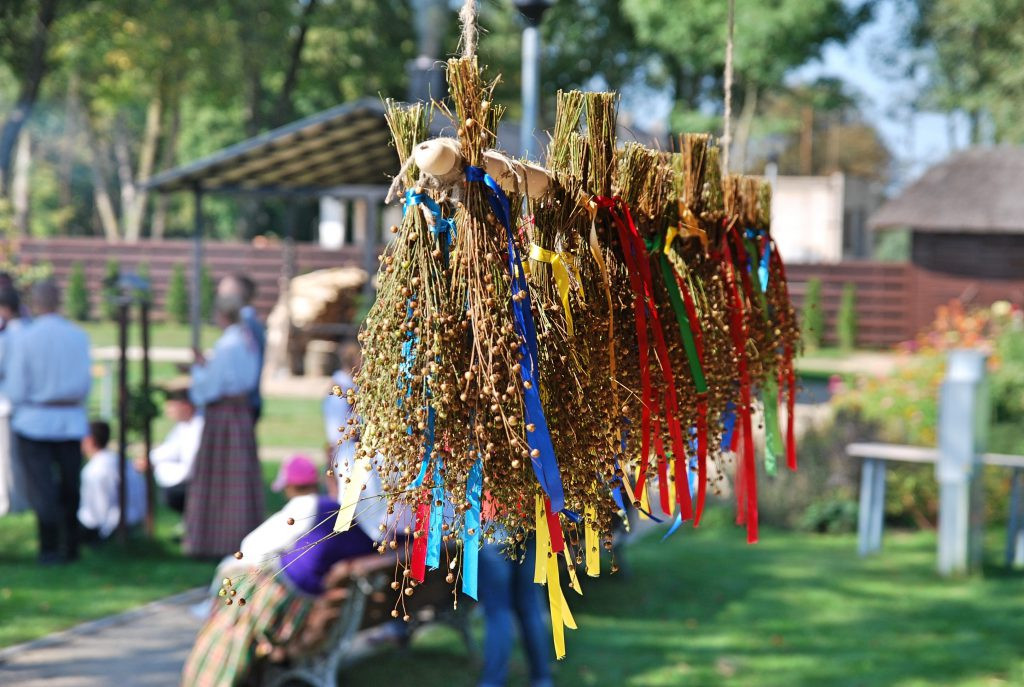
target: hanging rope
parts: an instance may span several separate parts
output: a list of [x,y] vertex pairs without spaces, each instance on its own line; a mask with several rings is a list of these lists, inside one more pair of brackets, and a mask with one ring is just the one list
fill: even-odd
[[733,47],[735,0],[728,0],[727,38],[724,79],[724,125],[722,141],[722,159],[723,177],[729,173],[730,150],[732,140],[731,127],[732,105],[733,67]]
[[465,1],[459,13],[459,18],[462,25],[461,42],[464,57],[470,57],[476,55],[477,51],[478,38],[477,15],[476,0],[465,0]]

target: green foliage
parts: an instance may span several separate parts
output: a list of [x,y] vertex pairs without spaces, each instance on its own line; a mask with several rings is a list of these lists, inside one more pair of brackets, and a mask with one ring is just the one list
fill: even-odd
[[[991,408],[988,448],[992,452],[1018,454],[1024,453],[1024,326],[1019,310],[1013,313],[1008,303],[998,303],[989,308],[966,314],[956,304],[942,308],[931,330],[921,335],[916,353],[907,353],[892,374],[884,378],[863,378],[851,389],[833,398],[833,405],[840,411],[860,418],[872,427],[859,440],[873,437],[888,442],[927,446],[936,446],[938,432],[940,387],[944,377],[948,351],[960,347],[979,347],[992,349],[988,377]],[[932,465],[893,465],[887,472],[886,516],[905,525],[930,526],[937,521],[938,494]],[[987,518],[1000,519],[1006,516],[1008,492],[1006,471],[987,468],[983,473]]]
[[911,242],[911,233],[908,229],[901,230],[890,230],[877,232],[873,255],[875,260],[886,262],[906,262],[910,260]]
[[856,308],[856,286],[852,283],[846,283],[843,288],[837,319],[837,339],[840,349],[846,351],[851,351],[856,348],[858,326]]
[[858,503],[851,499],[832,498],[812,503],[805,512],[800,522],[800,530],[826,534],[850,533],[856,531],[858,514]]
[[914,0],[910,5],[916,8],[917,19],[911,31],[912,40],[920,50],[915,51],[925,62],[923,70],[914,61],[907,65],[915,74],[927,74],[929,79],[922,97],[924,107],[948,113],[965,113],[969,123],[971,144],[983,143],[982,128],[988,123],[996,143],[1024,143],[1024,122],[1019,115],[1024,102],[1024,75],[1016,58],[1024,35],[1024,0]]
[[[827,42],[845,40],[871,17],[871,3],[851,3],[835,0],[808,3],[803,0],[778,0],[747,7],[738,4],[735,19],[735,41],[734,64],[736,89],[733,106],[742,107],[743,99],[782,86],[784,77],[790,70],[818,56]],[[722,100],[722,77],[724,69],[727,3],[684,0],[668,3],[661,0],[635,0],[624,4],[624,13],[633,24],[639,44],[653,53],[648,69],[652,77],[659,75],[675,96],[674,120],[685,113],[700,110],[710,103],[717,109]]]
[[86,281],[84,267],[81,262],[76,262],[73,266],[69,278],[66,294],[66,309],[68,314],[77,321],[84,322],[90,320],[90,310],[89,293]]
[[117,321],[119,311],[117,303],[119,293],[117,283],[120,276],[120,264],[118,260],[112,258],[108,260],[105,266],[103,281],[101,292],[101,311],[105,319],[112,321]]
[[810,352],[816,351],[821,347],[824,331],[824,314],[822,310],[821,292],[822,284],[821,279],[814,278],[807,281],[801,316],[801,335],[804,348]]
[[165,308],[169,321],[181,324],[188,323],[190,318],[190,299],[185,277],[184,267],[180,264],[175,264],[168,285],[165,297]]
[[129,441],[142,438],[144,428],[147,422],[151,422],[160,416],[161,410],[153,389],[151,389],[148,395],[144,393],[141,385],[129,387],[126,420],[126,429]]
[[208,323],[212,321],[216,294],[216,283],[205,264],[201,269],[200,294],[200,310],[202,322]]

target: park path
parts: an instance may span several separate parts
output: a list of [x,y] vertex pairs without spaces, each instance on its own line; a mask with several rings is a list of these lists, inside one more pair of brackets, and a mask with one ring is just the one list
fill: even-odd
[[178,687],[182,667],[201,622],[188,608],[203,598],[206,589],[197,589],[148,604],[124,613],[83,624],[32,642],[0,650],[0,685],[15,687],[109,687],[116,684],[125,687]]

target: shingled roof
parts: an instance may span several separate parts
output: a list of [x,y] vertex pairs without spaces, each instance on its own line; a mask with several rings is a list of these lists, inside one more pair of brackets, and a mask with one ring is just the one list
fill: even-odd
[[1024,147],[999,146],[969,149],[956,154],[930,169],[916,182],[876,211],[869,219],[869,226],[876,230],[903,228],[934,232],[983,233],[1024,233]]

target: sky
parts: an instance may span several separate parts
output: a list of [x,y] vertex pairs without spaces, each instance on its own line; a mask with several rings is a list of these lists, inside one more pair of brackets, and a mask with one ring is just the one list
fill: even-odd
[[877,7],[873,21],[867,25],[846,45],[827,45],[821,58],[795,71],[789,78],[794,82],[810,81],[823,76],[840,77],[863,94],[862,109],[867,120],[878,129],[895,158],[893,188],[899,188],[915,180],[930,166],[967,144],[967,123],[965,118],[935,113],[913,112],[908,103],[918,90],[912,78],[902,76],[892,62],[909,59],[910,55],[895,46],[906,25],[894,0],[882,0]]

